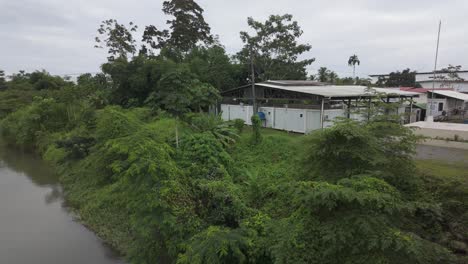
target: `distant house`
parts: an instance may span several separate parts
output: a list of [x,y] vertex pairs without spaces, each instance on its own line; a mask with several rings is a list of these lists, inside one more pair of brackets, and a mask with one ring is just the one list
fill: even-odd
[[436,72],[436,78],[434,82],[433,72],[425,72],[416,74],[416,82],[420,84],[424,88],[432,88],[434,83],[434,88],[447,88],[452,89],[457,92],[468,93],[468,71],[458,71],[457,74],[463,80],[451,81],[446,72]]
[[[364,86],[337,86],[311,81],[268,81],[255,84],[255,104],[265,127],[301,133],[308,133],[315,130],[331,126],[336,118],[341,117],[356,119],[364,119],[363,115],[355,111],[370,104],[372,99],[377,95]],[[248,124],[252,124],[250,119],[254,112],[253,105],[254,99],[252,85],[245,85],[221,93],[223,98],[218,109],[224,120],[242,119]],[[417,97],[421,94],[412,92],[379,88],[372,88],[384,95],[383,101],[390,103],[405,99]],[[407,108],[411,108],[413,104],[406,106],[400,106],[396,113],[407,113]]]
[[432,111],[432,115],[435,117],[444,116],[448,119],[461,119],[465,118],[465,114],[468,110],[468,94],[461,93],[450,89],[439,88],[432,91],[432,89],[423,88],[401,87],[399,90],[420,93],[419,97],[414,99],[416,102],[414,109],[413,107],[414,118],[412,122],[424,120],[427,111]]
[[433,93],[430,89],[427,93],[428,99],[428,105],[431,109],[434,117],[442,115],[446,115],[449,119],[452,118],[464,117],[465,113],[468,109],[468,94],[466,94],[454,91],[442,90],[434,90]]
[[[433,78],[434,74],[433,72],[420,72],[415,74],[415,81],[420,84],[422,88],[432,89],[434,84],[434,88],[451,89],[455,91],[464,93],[468,93],[468,71],[464,70],[465,71],[457,71],[458,76],[460,79],[456,81],[450,80],[449,73],[441,71],[436,71],[436,79]],[[390,74],[375,74],[373,75],[369,75],[371,78],[371,82],[374,84],[378,82],[379,78],[388,78]]]

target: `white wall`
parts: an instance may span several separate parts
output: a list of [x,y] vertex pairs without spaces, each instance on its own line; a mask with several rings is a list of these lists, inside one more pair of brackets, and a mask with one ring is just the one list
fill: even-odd
[[427,93],[419,93],[419,97],[412,98],[415,103],[422,104],[426,104],[427,102]]
[[229,120],[240,119],[245,120],[246,124],[251,125],[251,117],[253,114],[253,107],[248,105],[231,105],[221,104],[222,119],[227,121]]
[[[418,82],[419,82],[423,88],[432,88],[433,86],[436,88],[451,88],[459,92],[468,92],[468,83],[464,82],[458,82],[448,83],[448,84],[441,81],[437,81],[433,82],[433,74],[431,73],[429,74],[416,74],[415,78],[417,83]],[[468,80],[468,72],[460,72],[459,71],[458,76],[466,81]],[[447,73],[436,73],[437,76],[444,76],[450,79]]]
[[[434,79],[433,78],[433,73],[424,73],[426,74],[417,73],[415,76],[416,82],[426,81]],[[458,72],[458,76],[463,79],[466,80],[468,80],[468,72]],[[436,76],[444,76],[448,78],[449,78],[447,73],[436,73]]]
[[[321,111],[313,109],[301,109],[278,107],[259,107],[259,112],[264,112],[266,120],[263,121],[263,126],[270,128],[301,133],[307,133],[321,128]],[[238,118],[244,120],[246,124],[251,125],[251,117],[253,114],[253,110],[252,106],[246,105],[233,105],[221,104],[222,118],[227,121],[233,120]],[[345,109],[329,109],[324,111],[324,122],[323,127],[325,128],[333,126],[338,117],[346,117],[347,113]],[[350,118],[355,120],[362,121],[364,120],[363,114],[351,113]],[[403,114],[405,110],[404,106],[399,109],[399,114]]]
[[[301,133],[306,133],[321,128],[320,110],[287,108],[277,107],[259,107],[259,112],[264,112],[266,120],[264,122],[262,126],[276,129]],[[227,121],[236,119],[238,118],[244,120],[246,124],[251,125],[251,117],[253,114],[253,110],[252,106],[244,105],[245,106],[237,105],[233,105],[221,104],[222,118]]]
[[[468,82],[464,82],[450,83],[449,87],[443,85],[443,82],[439,81],[435,81],[434,83],[434,87],[437,88],[451,88],[459,92],[468,93]],[[420,83],[423,88],[432,88],[433,86],[433,74],[431,73],[424,73],[426,74],[416,73],[415,78],[416,82]],[[468,81],[468,72],[460,72],[459,71],[458,76],[466,81]],[[375,84],[378,80],[378,77],[371,77],[371,83]],[[448,73],[438,73],[435,75],[440,76],[444,76],[448,77]],[[388,74],[384,77],[388,78]]]
[[[448,110],[447,99],[428,99],[427,109],[432,112],[429,112],[435,117],[439,116],[443,113],[441,112],[444,111],[448,112]],[[439,103],[442,103],[443,105],[443,110],[441,111],[439,111]]]
[[[447,86],[446,83],[439,81],[435,81],[434,83],[434,87],[437,88],[450,88],[456,91],[461,92],[468,93],[468,83],[465,82],[449,83]],[[422,82],[420,83],[423,88],[432,89],[433,85],[433,82],[431,81],[425,81],[427,82]]]

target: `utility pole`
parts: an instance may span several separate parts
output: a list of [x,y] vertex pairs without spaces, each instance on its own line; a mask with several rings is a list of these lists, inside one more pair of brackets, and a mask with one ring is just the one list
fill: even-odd
[[254,61],[254,57],[252,45],[251,43],[250,48],[250,56],[251,72],[251,76],[252,94],[252,98],[253,114],[256,115],[257,113],[256,93],[255,86],[255,78]]
[[427,119],[426,117],[426,121],[428,121],[432,122],[433,120],[433,115],[435,111],[435,108],[433,100],[434,99],[435,83],[437,67],[438,56],[439,46],[440,37],[441,27],[441,19],[439,22],[438,32],[437,43],[436,47],[435,60],[433,74],[433,78],[432,89],[430,109],[430,114],[426,113]]

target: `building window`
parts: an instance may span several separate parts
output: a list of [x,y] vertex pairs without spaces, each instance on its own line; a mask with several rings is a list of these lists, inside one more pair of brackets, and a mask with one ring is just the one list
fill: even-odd
[[443,111],[443,108],[444,104],[443,103],[439,103],[438,106],[438,111]]

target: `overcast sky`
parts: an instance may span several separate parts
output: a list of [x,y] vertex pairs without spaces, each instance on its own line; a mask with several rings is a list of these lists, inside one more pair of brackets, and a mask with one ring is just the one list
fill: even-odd
[[[439,57],[439,66],[445,66],[449,64],[461,65],[468,70],[468,0],[415,0],[411,1],[405,0],[325,0],[320,1],[306,0],[197,0],[205,10],[205,18],[212,28],[212,33],[218,35],[230,55],[237,52],[242,46],[238,31],[247,30],[247,17],[251,16],[258,20],[264,20],[271,14],[291,13],[305,32],[300,41],[312,44],[312,50],[303,56],[308,58],[315,57],[316,61],[309,67],[309,72],[314,74],[319,67],[324,66],[336,71],[340,76],[352,75],[352,69],[346,65],[349,55],[357,54],[362,63],[357,69],[357,74],[364,76],[375,73],[382,73],[409,68],[419,71],[430,71],[433,67],[437,33],[438,20],[443,19]],[[106,51],[93,48],[96,31],[100,21],[114,17],[121,23],[135,22],[142,29],[146,25],[153,24],[160,28],[164,27],[166,19],[161,10],[163,0],[66,0],[0,0],[0,68],[10,73],[20,70],[32,71],[38,69],[43,69],[58,75],[97,72],[106,58]]]

